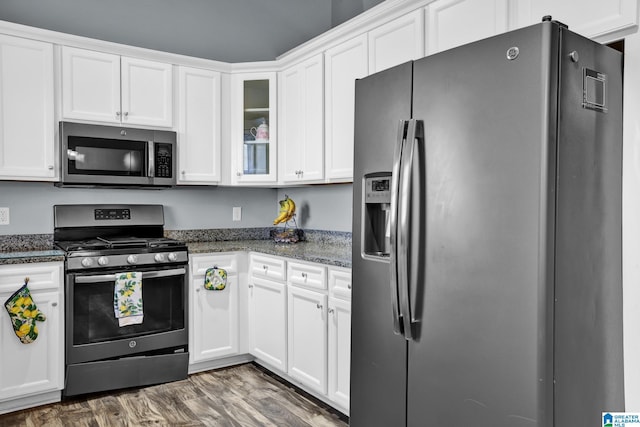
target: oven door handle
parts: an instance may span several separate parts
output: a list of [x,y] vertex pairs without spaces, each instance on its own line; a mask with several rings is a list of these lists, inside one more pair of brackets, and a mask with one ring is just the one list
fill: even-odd
[[[178,269],[164,270],[145,272],[142,273],[142,279],[149,279],[182,275],[186,274],[185,268],[180,268]],[[115,282],[117,275],[115,274],[108,274],[106,275],[80,276],[75,276],[75,283],[84,283],[109,282]]]

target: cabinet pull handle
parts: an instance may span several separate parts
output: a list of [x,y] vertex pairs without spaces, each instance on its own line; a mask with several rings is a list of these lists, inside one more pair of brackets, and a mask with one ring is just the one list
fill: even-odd
[[268,270],[268,266],[267,265],[263,265],[263,270],[266,271]]
[[255,286],[253,284],[249,284],[248,286],[249,288],[253,288]]
[[307,273],[303,273],[305,272],[301,273],[302,278],[305,279],[306,282],[307,277]]
[[327,311],[331,314],[332,314],[336,311],[332,308],[331,308]]
[[350,291],[352,289],[352,285],[349,283],[347,286],[347,287]]
[[318,309],[322,309],[324,307],[322,306],[324,305],[317,303],[317,307]]
[[54,307],[55,307],[59,304],[56,302],[52,302],[51,306]]

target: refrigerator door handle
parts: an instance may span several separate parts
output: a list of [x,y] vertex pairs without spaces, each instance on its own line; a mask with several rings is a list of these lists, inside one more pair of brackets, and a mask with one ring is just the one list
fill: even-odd
[[398,275],[398,206],[399,200],[401,162],[403,150],[406,142],[406,135],[408,124],[406,120],[401,120],[398,125],[398,131],[396,143],[394,150],[391,190],[390,227],[390,284],[393,318],[393,329],[395,334],[403,334],[403,321],[401,317],[399,306]]
[[411,195],[414,184],[412,180],[414,155],[416,143],[416,121],[411,119],[408,123],[406,141],[401,156],[399,180],[397,238],[397,260],[398,284],[400,315],[403,323],[402,327],[404,336],[408,340],[413,340],[414,336],[412,328],[412,316],[410,310],[410,255],[409,251],[411,235],[410,231],[411,217]]

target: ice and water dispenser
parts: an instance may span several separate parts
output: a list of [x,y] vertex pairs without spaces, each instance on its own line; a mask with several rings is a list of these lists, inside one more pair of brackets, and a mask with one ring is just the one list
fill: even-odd
[[391,183],[391,173],[372,173],[364,176],[364,191],[362,227],[362,244],[363,256],[367,258],[382,259],[388,259],[390,252],[390,243]]

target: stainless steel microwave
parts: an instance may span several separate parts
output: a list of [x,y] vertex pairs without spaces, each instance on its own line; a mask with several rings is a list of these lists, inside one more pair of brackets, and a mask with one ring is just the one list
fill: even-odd
[[153,130],[66,122],[60,122],[60,150],[62,171],[59,186],[103,186],[161,188],[176,186],[176,133],[172,131]]

